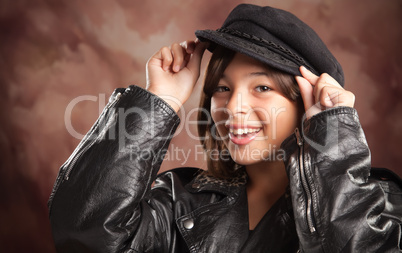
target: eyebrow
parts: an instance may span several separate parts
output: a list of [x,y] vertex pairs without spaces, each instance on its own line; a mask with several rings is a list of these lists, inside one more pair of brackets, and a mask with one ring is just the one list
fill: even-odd
[[[272,76],[268,73],[263,71],[258,71],[260,72],[254,72],[248,73],[246,77],[253,77],[264,76],[269,78]],[[221,79],[228,79],[228,77],[224,74],[223,73]]]
[[249,76],[263,76],[270,77],[270,75],[266,72],[260,71],[262,72],[252,72],[247,75]]

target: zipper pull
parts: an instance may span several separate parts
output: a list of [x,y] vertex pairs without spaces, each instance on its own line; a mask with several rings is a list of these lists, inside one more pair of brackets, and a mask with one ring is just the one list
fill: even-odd
[[107,109],[111,108],[111,107],[119,101],[122,95],[121,92],[119,92],[112,98],[111,96],[111,99],[107,105],[106,108]]
[[295,129],[295,134],[298,146],[302,146],[303,144],[303,139],[300,132],[298,128]]

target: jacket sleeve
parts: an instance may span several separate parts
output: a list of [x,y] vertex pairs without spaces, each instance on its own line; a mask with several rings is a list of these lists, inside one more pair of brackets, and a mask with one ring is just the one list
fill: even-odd
[[[148,251],[144,248],[138,249],[147,241],[144,237],[152,235],[152,224],[146,221],[159,222],[153,218],[158,209],[152,207],[147,197],[150,193],[151,185],[155,179],[171,139],[180,121],[178,116],[165,102],[141,88],[136,86],[131,86],[126,89],[117,89],[110,98],[109,102],[94,125],[70,157],[61,167],[48,203],[51,226],[56,247],[58,252],[125,252]],[[159,220],[166,223],[159,226],[162,231],[169,228],[169,221],[171,217],[168,211],[164,211],[164,218]],[[157,206],[161,201],[165,205],[169,205],[169,193],[159,194],[160,199],[153,202]],[[152,240],[148,240],[160,244],[157,237]],[[161,240],[169,240],[169,238],[158,238]]]
[[402,209],[402,197],[400,188],[390,183],[399,192],[390,199],[387,187],[383,187],[380,182],[369,177],[371,165],[370,152],[356,112],[353,108],[343,107],[338,107],[319,113],[306,122],[300,133],[297,129],[295,134],[283,142],[282,147],[286,154],[285,163],[290,183],[291,195],[297,231],[300,242],[302,252],[400,252]]

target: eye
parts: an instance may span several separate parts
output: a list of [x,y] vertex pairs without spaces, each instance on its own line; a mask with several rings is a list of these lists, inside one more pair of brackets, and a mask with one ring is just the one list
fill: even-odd
[[260,85],[258,86],[254,89],[258,92],[267,92],[271,90],[273,90],[269,87],[264,85]]
[[224,86],[218,86],[214,89],[214,93],[220,93],[230,91],[230,89],[228,87]]

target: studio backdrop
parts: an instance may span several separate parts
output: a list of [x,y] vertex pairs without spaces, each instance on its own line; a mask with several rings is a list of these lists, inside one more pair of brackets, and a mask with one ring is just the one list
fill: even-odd
[[[216,29],[220,26],[232,8],[242,2],[273,6],[290,11],[315,29],[342,65],[345,73],[345,88],[351,90],[356,96],[356,107],[371,149],[373,166],[386,167],[402,176],[402,52],[401,48],[402,34],[402,1],[398,0],[260,0],[256,1],[212,0],[203,1],[187,0],[162,1],[118,0],[1,0],[0,5],[0,191],[1,196],[0,215],[0,252],[54,252],[48,218],[47,201],[59,168],[69,156],[99,115],[114,89],[134,84],[145,87],[145,65],[149,57],[161,47],[172,43],[195,38],[194,31],[198,29]],[[195,121],[203,77],[202,75],[194,93],[179,114],[182,122],[166,156],[161,171],[185,165],[207,168],[198,138]],[[202,65],[205,70],[207,58]]]

